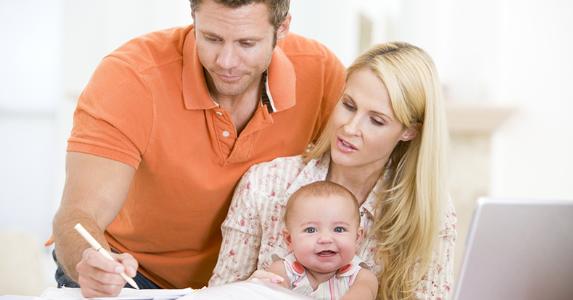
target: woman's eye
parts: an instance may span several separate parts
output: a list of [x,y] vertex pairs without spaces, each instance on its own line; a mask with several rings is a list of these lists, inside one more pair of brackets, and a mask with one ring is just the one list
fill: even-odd
[[312,227],[307,227],[309,228],[305,228],[304,231],[304,232],[309,233],[315,233],[316,231],[316,229]]
[[347,231],[346,228],[345,228],[341,226],[338,226],[334,228],[334,231],[338,233],[346,232]]
[[355,110],[354,106],[351,103],[344,101],[342,103],[345,108],[351,111],[353,111]]
[[371,118],[372,125],[373,124],[377,126],[380,126],[385,125],[384,121],[377,118]]

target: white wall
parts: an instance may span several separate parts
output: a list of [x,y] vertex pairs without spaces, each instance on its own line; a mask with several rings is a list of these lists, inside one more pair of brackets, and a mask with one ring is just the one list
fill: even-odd
[[495,139],[494,150],[495,158],[494,163],[493,194],[507,196],[565,198],[573,199],[573,124],[571,117],[573,110],[573,2],[565,0],[532,0],[528,1],[512,0],[505,0],[502,12],[500,70],[499,100],[517,106],[518,111]]
[[[293,0],[291,6],[292,21],[290,31],[318,40],[327,46],[336,53],[345,65],[350,64],[357,51],[356,27],[358,21],[356,16],[345,14],[349,11],[353,11],[355,5],[353,1],[341,0],[317,0],[309,1]],[[324,13],[326,9],[329,13]]]
[[[5,246],[0,247],[0,294],[21,292],[36,293],[42,290],[47,280],[47,275],[40,271],[49,265],[41,258],[43,252],[47,257],[47,251],[42,248],[42,243],[50,235],[51,217],[55,210],[54,202],[60,192],[57,187],[57,177],[62,167],[57,161],[58,111],[58,104],[61,99],[61,56],[62,20],[61,1],[44,1],[22,0],[22,1],[0,1],[0,94],[0,161],[0,243]],[[15,274],[16,269],[5,270],[14,266],[27,274]]]
[[0,50],[0,83],[0,135],[2,139],[0,150],[0,229],[32,232],[38,240],[48,238],[50,230],[50,215],[54,212],[53,200],[57,192],[55,186],[57,174],[61,166],[55,164],[56,150],[55,140],[57,135],[56,120],[58,102],[61,100],[61,75],[58,71],[61,65],[61,1],[42,1],[25,0],[21,1],[0,1],[0,39],[2,43]]
[[569,88],[573,83],[573,2],[565,0],[481,0],[405,0],[400,3],[399,15],[394,26],[394,37],[419,45],[428,51],[434,58],[441,75],[449,100],[466,103],[484,103],[514,107],[516,112],[494,137],[492,151],[491,196],[557,198],[573,199],[573,188],[571,172],[573,168],[573,124],[568,117],[573,108],[573,91]]
[[367,0],[356,1],[340,0],[314,0],[310,1],[292,0],[290,12],[292,16],[291,31],[319,41],[331,49],[337,55],[344,65],[350,65],[359,52],[360,16],[361,14],[371,19],[374,23],[372,35],[375,40],[381,41],[388,37],[388,32],[386,24],[387,19],[394,16],[396,12],[396,5],[392,5],[391,1]]
[[63,0],[64,4],[63,24],[63,54],[65,58],[63,65],[64,88],[68,97],[76,97],[83,88],[102,57],[129,40],[145,33],[170,27],[186,25],[192,22],[188,0],[100,0],[96,1],[90,0]]

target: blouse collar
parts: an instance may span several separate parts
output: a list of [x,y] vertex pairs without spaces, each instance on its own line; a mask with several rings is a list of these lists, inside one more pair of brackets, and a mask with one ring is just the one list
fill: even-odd
[[[319,158],[311,159],[303,168],[299,174],[291,184],[287,190],[287,195],[291,195],[300,188],[311,183],[318,181],[322,181],[326,179],[328,173],[330,162],[330,155],[327,153]],[[361,212],[364,211],[370,215],[369,218],[374,218],[377,200],[382,191],[382,187],[383,177],[380,177],[373,188],[368,195],[365,201],[360,208]]]

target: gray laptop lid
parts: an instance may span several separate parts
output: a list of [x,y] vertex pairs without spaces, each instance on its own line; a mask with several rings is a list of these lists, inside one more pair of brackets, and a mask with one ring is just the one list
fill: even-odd
[[455,293],[457,300],[486,299],[490,300],[505,299],[526,300],[530,299],[567,300],[573,299],[573,201],[505,199],[481,198],[478,203],[469,232],[462,268]]

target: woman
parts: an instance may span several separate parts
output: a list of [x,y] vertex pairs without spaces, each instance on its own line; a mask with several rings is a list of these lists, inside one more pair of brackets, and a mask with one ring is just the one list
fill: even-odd
[[431,58],[422,50],[406,43],[387,43],[373,48],[360,56],[348,69],[344,93],[332,114],[327,127],[313,148],[302,156],[281,158],[254,166],[245,174],[237,188],[227,217],[222,226],[223,243],[210,285],[215,285],[248,278],[256,269],[264,269],[273,262],[273,256],[285,257],[288,251],[282,237],[284,226],[281,221],[288,197],[300,187],[319,180],[333,181],[349,189],[360,203],[361,224],[366,235],[357,254],[379,278],[378,299],[432,298],[447,297],[453,282],[453,252],[455,237],[455,212],[446,191],[445,156],[447,137],[444,109],[437,74]]

